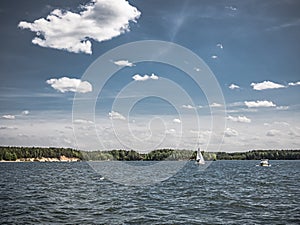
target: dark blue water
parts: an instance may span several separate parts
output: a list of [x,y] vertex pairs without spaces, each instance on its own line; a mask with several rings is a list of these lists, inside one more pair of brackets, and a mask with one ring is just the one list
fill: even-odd
[[0,223],[5,224],[60,224],[197,224],[300,224],[300,180],[299,176],[300,168],[300,161],[271,161],[272,167],[257,167],[258,161],[215,161],[204,171],[199,170],[195,164],[190,162],[179,173],[167,180],[151,186],[138,187],[120,185],[105,179],[100,181],[101,175],[94,172],[86,162],[70,163],[0,163]]

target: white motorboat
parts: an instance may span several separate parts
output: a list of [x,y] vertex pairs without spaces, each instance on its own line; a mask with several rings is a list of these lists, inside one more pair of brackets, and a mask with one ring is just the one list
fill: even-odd
[[260,166],[268,167],[271,166],[268,159],[261,159]]

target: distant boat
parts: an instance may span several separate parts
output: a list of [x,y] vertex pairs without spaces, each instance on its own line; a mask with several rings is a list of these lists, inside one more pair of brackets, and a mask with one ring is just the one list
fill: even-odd
[[197,153],[196,160],[197,164],[205,164],[205,161],[201,153],[200,148],[198,148]]
[[271,166],[268,159],[261,159],[260,166],[268,167]]

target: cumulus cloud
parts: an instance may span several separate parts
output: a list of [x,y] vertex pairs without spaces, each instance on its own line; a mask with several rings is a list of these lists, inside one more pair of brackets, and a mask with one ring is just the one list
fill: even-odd
[[126,120],[126,119],[121,113],[114,111],[110,111],[112,112],[108,112],[110,113],[108,114],[110,119],[113,120]]
[[232,83],[229,87],[231,90],[237,89],[241,88],[237,85]]
[[93,124],[93,121],[81,119],[77,119],[73,121],[73,123],[80,124]]
[[128,1],[124,0],[93,0],[80,8],[81,11],[77,13],[66,10],[56,9],[51,12],[46,18],[40,18],[31,23],[23,21],[19,23],[18,27],[22,29],[28,29],[31,31],[36,33],[36,37],[31,42],[40,46],[63,50],[76,53],[83,52],[83,53],[92,54],[91,43],[91,39],[100,42],[109,40],[122,34],[129,31],[129,25],[130,21],[135,22],[139,18],[141,14],[136,7],[130,5]]
[[7,126],[2,126],[1,125],[0,130],[14,130],[19,129],[17,127]]
[[287,84],[290,86],[296,86],[300,85],[300,81],[296,82],[291,82]]
[[193,109],[197,108],[193,106],[188,104],[189,105],[182,105],[181,107],[185,109]]
[[221,43],[217,43],[219,44],[215,45],[221,49],[223,49],[223,45]]
[[279,125],[286,126],[290,126],[290,124],[286,122],[282,121],[275,121],[274,124]]
[[29,111],[28,110],[24,110],[23,112],[22,110],[22,115],[28,115],[29,113]]
[[114,65],[115,64],[119,66],[124,66],[131,67],[135,66],[133,63],[128,61],[129,60],[117,60],[119,61],[114,61]]
[[251,119],[246,117],[247,116],[237,116],[239,117],[228,116],[227,119],[234,122],[246,123],[250,123],[251,121]]
[[242,102],[234,102],[226,105],[229,107],[233,107],[242,106],[245,104]]
[[238,136],[238,132],[235,130],[231,128],[226,128],[226,130],[224,132],[225,136],[228,137]]
[[179,123],[180,125],[181,121],[181,120],[177,118],[173,119],[174,124],[175,123]]
[[271,81],[264,81],[260,83],[251,83],[251,87],[252,86],[254,90],[260,90],[271,89],[284,88],[285,86],[281,84],[275,83]]
[[194,134],[198,134],[200,137],[207,136],[211,135],[212,133],[212,131],[210,130],[202,130],[204,131],[198,130],[190,130],[190,133]]
[[238,10],[237,9],[237,8],[232,6],[227,6],[224,8],[234,11]]
[[92,86],[89,82],[85,81],[81,81],[80,79],[64,77],[57,79],[55,78],[47,80],[46,83],[51,85],[51,87],[58,91],[63,93],[66,92],[75,92],[84,93],[91,92],[92,90]]
[[289,108],[289,106],[277,106],[276,109],[281,110],[288,110]]
[[266,135],[271,137],[276,136],[280,134],[280,131],[275,129],[274,129],[267,131]]
[[259,101],[246,101],[244,102],[245,104],[248,108],[261,107],[274,107],[277,105],[275,104],[271,101],[265,101],[267,100],[261,101],[257,100]]
[[12,115],[6,114],[8,115],[3,115],[2,118],[7,119],[11,119],[12,120],[16,118],[14,117],[16,116]]
[[164,132],[167,134],[172,134],[176,133],[176,130],[172,128],[170,129],[168,129]]
[[217,103],[213,103],[210,105],[209,106],[213,108],[222,107],[222,104]]
[[136,81],[145,81],[150,79],[154,80],[158,80],[159,78],[159,77],[152,73],[152,74],[151,76],[147,75],[142,76],[138,74],[134,75],[132,78]]

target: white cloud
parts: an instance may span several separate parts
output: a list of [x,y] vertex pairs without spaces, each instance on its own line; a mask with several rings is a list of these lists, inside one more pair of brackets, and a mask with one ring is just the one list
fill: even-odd
[[210,130],[206,130],[202,131],[198,130],[190,130],[190,133],[195,134],[196,134],[203,137],[204,136],[208,136],[212,134],[212,131]]
[[172,134],[176,133],[176,130],[172,128],[167,130],[164,132],[167,134]]
[[270,137],[275,136],[276,136],[280,134],[280,131],[275,129],[271,129],[273,130],[269,130],[266,134],[268,136],[272,136]]
[[13,115],[3,115],[2,118],[7,119],[11,119],[11,120],[15,119],[15,116]]
[[246,117],[247,116],[237,116],[239,117],[228,116],[227,119],[234,122],[246,123],[250,123],[251,121],[251,119]]
[[274,26],[273,26],[267,29],[267,31],[271,31],[278,30],[286,28],[295,26],[299,26],[300,24],[300,19],[296,19],[294,20],[286,22],[288,23],[284,23]]
[[51,87],[63,93],[66,92],[75,92],[84,93],[91,92],[92,90],[92,86],[89,82],[85,81],[81,81],[80,79],[64,77],[57,79],[55,78],[47,80],[46,82],[51,85]]
[[[34,112],[34,120],[29,121],[24,119],[20,119],[16,114],[16,120],[6,120],[1,117],[5,114],[15,115],[14,112],[0,114],[1,123],[0,136],[0,142],[4,145],[44,146],[73,147],[75,142],[74,141],[70,144],[65,143],[64,139],[74,140],[73,128],[77,129],[76,132],[77,143],[76,147],[80,149],[90,150],[99,148],[98,137],[93,130],[96,129],[103,142],[103,150],[107,150],[119,148],[124,150],[124,145],[143,151],[151,149],[146,146],[157,146],[158,141],[165,140],[159,147],[163,148],[186,149],[194,149],[195,142],[205,146],[209,141],[212,151],[218,148],[224,133],[224,127],[220,126],[212,130],[210,115],[200,115],[198,125],[190,115],[181,115],[182,119],[177,115],[158,115],[165,122],[164,126],[161,120],[155,120],[150,123],[151,119],[148,115],[139,115],[130,119],[129,121],[136,120],[136,124],[130,124],[130,129],[133,135],[139,139],[133,138],[127,125],[122,127],[128,120],[127,115],[120,109],[110,109],[126,115],[126,120],[110,120],[108,116],[109,110],[105,115],[97,114],[95,118],[89,115],[81,117],[73,118],[89,121],[95,121],[95,123],[79,124],[72,123],[67,113],[63,113],[60,111],[41,111],[39,110]],[[247,114],[228,114],[235,117],[244,115],[252,119],[251,123],[242,123],[227,121],[228,127],[237,131],[238,136],[229,136],[237,133],[227,130],[224,142],[222,142],[222,151],[230,152],[237,151],[245,151],[251,149],[295,149],[299,148],[300,142],[300,118],[293,116],[292,112],[281,113],[277,113],[275,107],[272,111],[264,111],[252,118]],[[267,131],[274,129],[281,131],[279,136],[271,137],[266,136]],[[118,133],[117,138],[113,131],[111,122],[118,123],[116,129]],[[172,122],[175,117],[179,119],[183,122],[180,124]],[[291,126],[280,125],[276,121],[289,123]],[[121,144],[118,139],[124,137]],[[152,135],[153,139],[146,139]],[[170,129],[176,129],[175,133]],[[182,129],[179,127],[184,123]],[[19,137],[18,134],[25,134]],[[171,134],[166,134],[166,130]],[[267,137],[270,141],[265,141]]]
[[210,105],[209,106],[213,108],[219,107],[222,107],[222,104],[216,103],[213,103]]
[[225,136],[228,137],[238,136],[238,132],[235,130],[231,128],[226,128],[226,130],[224,132]]
[[189,105],[182,105],[181,107],[185,109],[193,109],[197,108],[193,106],[188,104]]
[[274,124],[279,125],[286,126],[290,126],[290,124],[286,122],[282,121],[275,121]]
[[93,124],[93,121],[81,119],[76,119],[72,122],[74,123],[79,124]]
[[254,90],[260,90],[271,89],[284,88],[285,86],[281,84],[275,83],[271,81],[264,81],[260,83],[251,83],[251,87],[252,86]]
[[224,8],[234,11],[238,10],[237,9],[237,8],[232,6],[227,6]]
[[217,43],[219,44],[215,45],[221,49],[223,49],[223,45],[221,43]]
[[138,74],[134,75],[132,78],[136,81],[145,81],[150,79],[154,80],[158,80],[159,78],[159,77],[152,73],[152,74],[151,76],[147,75],[142,76]]
[[300,85],[300,81],[296,82],[291,82],[287,84],[290,86],[296,86]]
[[19,128],[16,127],[6,126],[2,126],[1,125],[0,130],[15,130]]
[[175,123],[179,123],[180,125],[181,121],[181,120],[177,118],[173,119],[174,124]]
[[133,63],[128,61],[129,60],[117,60],[119,61],[114,61],[114,65],[115,64],[119,66],[125,66],[132,67],[136,65],[134,64]]
[[237,89],[241,88],[237,85],[232,83],[229,87],[231,90]]
[[274,107],[277,105],[275,104],[271,101],[267,101],[265,100],[263,101],[246,101],[244,102],[246,106],[250,108],[257,107]]
[[152,76],[151,74],[150,79],[157,80],[158,80],[159,77],[152,73]]
[[110,113],[109,111],[109,117],[112,121],[114,119],[117,120],[126,120],[126,118],[120,113],[115,111],[111,111]]
[[28,110],[24,110],[23,112],[22,110],[22,115],[28,115],[29,113],[29,111]]
[[243,106],[244,104],[244,102],[234,102],[226,105],[228,106],[226,107],[232,107]]
[[91,2],[80,7],[81,11],[77,13],[65,10],[57,9],[53,10],[46,18],[41,18],[34,21],[33,23],[21,21],[18,26],[23,29],[28,29],[36,33],[36,37],[32,41],[32,43],[44,47],[65,50],[77,53],[81,52],[91,54],[92,52],[90,39],[100,42],[109,40],[122,34],[129,31],[129,22],[131,21],[135,22],[139,18],[141,14],[136,7],[131,6],[126,0],[92,0]]
[[289,108],[289,106],[277,106],[276,109],[281,110],[288,110]]
[[216,55],[212,55],[211,58],[213,59],[217,59],[219,57]]

